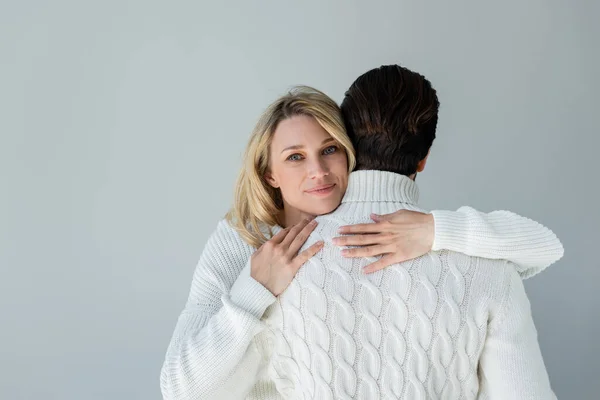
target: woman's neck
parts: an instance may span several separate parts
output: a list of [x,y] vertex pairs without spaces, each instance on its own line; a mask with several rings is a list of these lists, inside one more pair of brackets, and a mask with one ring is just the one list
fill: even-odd
[[316,216],[314,215],[300,211],[291,207],[284,207],[284,210],[281,211],[278,220],[283,228],[287,228],[299,223],[306,218],[312,218]]

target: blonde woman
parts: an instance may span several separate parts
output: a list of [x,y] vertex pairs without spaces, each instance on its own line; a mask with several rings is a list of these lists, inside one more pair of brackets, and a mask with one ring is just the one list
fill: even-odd
[[[353,146],[346,134],[338,105],[323,93],[309,87],[298,87],[270,105],[259,120],[250,139],[236,188],[234,204],[226,219],[220,222],[206,244],[195,271],[187,303],[178,320],[161,373],[161,390],[165,399],[280,398],[265,369],[272,344],[262,333],[268,309],[294,278],[299,268],[322,248],[323,244],[318,242],[298,253],[317,223],[312,218],[335,211],[342,199],[355,161]],[[426,253],[431,250],[448,249],[474,256],[509,260],[519,265],[521,277],[531,276],[559,259],[563,252],[562,245],[551,231],[537,223],[509,212],[480,213],[467,207],[455,211],[434,211],[430,214],[405,211],[374,218],[368,246],[354,249],[350,256],[384,256],[367,270],[367,273]],[[346,228],[345,233],[363,233],[364,226]]]

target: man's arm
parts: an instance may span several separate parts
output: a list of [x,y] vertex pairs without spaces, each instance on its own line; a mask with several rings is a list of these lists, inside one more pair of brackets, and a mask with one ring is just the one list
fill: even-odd
[[503,288],[504,294],[498,307],[490,316],[487,335],[479,364],[480,390],[479,399],[514,399],[547,400],[556,399],[551,387],[540,349],[528,299],[521,279],[515,269],[513,264],[507,263]]

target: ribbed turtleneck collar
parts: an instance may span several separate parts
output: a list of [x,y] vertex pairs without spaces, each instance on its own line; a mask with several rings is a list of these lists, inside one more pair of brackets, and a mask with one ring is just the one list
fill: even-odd
[[373,170],[361,170],[350,173],[348,187],[341,203],[360,202],[399,202],[413,205],[417,205],[419,197],[419,189],[415,182],[407,176],[389,172]]

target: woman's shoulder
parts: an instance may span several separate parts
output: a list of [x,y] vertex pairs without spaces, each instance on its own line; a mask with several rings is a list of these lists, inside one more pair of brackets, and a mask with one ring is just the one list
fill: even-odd
[[220,250],[234,253],[238,251],[244,253],[250,252],[251,253],[255,251],[253,247],[245,241],[239,233],[230,223],[227,219],[222,219],[218,222],[216,227],[210,235],[208,239],[206,247],[215,250]]
[[232,283],[232,279],[234,280],[245,266],[254,252],[254,248],[244,241],[237,231],[224,219],[218,222],[216,227],[210,235],[203,249],[195,270],[195,279],[203,281],[212,281],[220,286],[221,283],[228,282],[229,287]]

